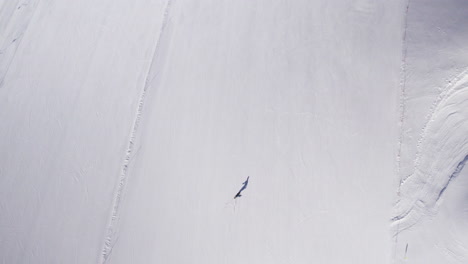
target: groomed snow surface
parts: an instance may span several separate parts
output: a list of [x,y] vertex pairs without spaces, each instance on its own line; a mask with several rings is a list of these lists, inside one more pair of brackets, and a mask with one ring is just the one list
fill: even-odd
[[[363,0],[236,0],[144,0],[138,1],[116,0],[0,0],[0,263],[165,263],[244,264],[275,263],[410,263],[415,264],[468,263],[468,166],[464,166],[468,156],[468,1],[407,0],[385,1]],[[233,199],[249,175],[249,184],[240,197]]]

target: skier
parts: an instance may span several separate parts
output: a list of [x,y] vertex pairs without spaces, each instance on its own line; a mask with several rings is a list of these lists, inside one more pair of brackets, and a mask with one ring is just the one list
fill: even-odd
[[234,199],[235,199],[239,197],[241,197],[241,193],[245,188],[246,190],[246,188],[248,184],[249,176],[248,176],[245,182],[244,182],[242,187],[239,191],[235,196]]

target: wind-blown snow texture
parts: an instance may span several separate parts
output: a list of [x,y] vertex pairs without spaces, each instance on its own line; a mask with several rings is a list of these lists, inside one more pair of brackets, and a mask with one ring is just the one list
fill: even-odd
[[[290,1],[162,0],[127,1],[123,0],[9,0],[0,2],[0,259],[2,263],[354,263],[467,263],[468,226],[464,222],[466,176],[468,97],[467,4],[462,0],[437,1],[307,0]],[[249,174],[249,186],[237,200],[232,197]]]

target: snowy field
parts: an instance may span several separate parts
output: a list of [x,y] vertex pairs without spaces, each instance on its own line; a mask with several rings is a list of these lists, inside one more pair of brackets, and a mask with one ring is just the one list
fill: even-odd
[[[260,264],[264,263],[449,264],[468,263],[468,168],[464,168],[468,153],[468,2],[464,0],[404,0],[386,1],[364,0],[192,0],[0,0],[0,263],[67,263]],[[249,182],[241,197],[234,198],[248,176]]]

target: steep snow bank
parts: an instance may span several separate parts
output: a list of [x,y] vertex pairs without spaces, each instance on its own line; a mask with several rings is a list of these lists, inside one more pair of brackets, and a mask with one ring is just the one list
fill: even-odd
[[[468,235],[466,228],[452,224],[461,220],[450,218],[463,216],[458,212],[452,212],[446,208],[462,208],[450,203],[458,203],[466,197],[459,191],[454,193],[460,186],[450,186],[455,182],[464,182],[455,178],[464,167],[468,153],[468,141],[467,137],[468,127],[468,45],[468,33],[466,29],[468,24],[468,2],[461,0],[437,1],[410,0],[407,19],[404,66],[403,107],[401,136],[398,166],[400,184],[392,227],[395,240],[395,263],[465,263],[468,256],[459,237]],[[446,243],[450,240],[455,243]]]
[[443,92],[435,104],[434,109],[419,141],[414,173],[407,178],[403,179],[399,195],[400,199],[397,205],[397,214],[394,225],[398,228],[397,233],[414,225],[421,217],[430,213],[433,209],[453,177],[457,175],[465,164],[468,153],[468,140],[466,136],[468,132],[468,73],[464,71],[458,80],[454,80],[454,84],[452,85]]

